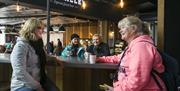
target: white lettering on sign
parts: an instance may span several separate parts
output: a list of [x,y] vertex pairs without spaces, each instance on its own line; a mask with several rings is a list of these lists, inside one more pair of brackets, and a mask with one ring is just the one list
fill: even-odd
[[83,0],[63,0],[70,3],[75,4],[81,5]]
[[55,4],[58,5],[65,7],[78,8],[80,7],[83,1],[84,0],[62,0],[64,1],[60,0],[50,0],[50,2]]

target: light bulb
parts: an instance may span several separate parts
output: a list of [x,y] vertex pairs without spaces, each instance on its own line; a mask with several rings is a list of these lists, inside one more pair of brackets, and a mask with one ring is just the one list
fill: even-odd
[[82,1],[82,8],[85,9],[86,9],[86,2],[84,1]]
[[121,0],[119,6],[120,4],[121,9],[122,8],[124,7],[124,3],[123,0]]
[[20,7],[18,3],[16,5],[16,11],[19,12],[20,11]]

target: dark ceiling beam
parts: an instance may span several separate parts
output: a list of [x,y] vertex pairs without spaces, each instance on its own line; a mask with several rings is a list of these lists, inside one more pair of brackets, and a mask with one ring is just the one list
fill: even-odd
[[5,3],[0,2],[0,8],[7,6]]
[[16,1],[8,0],[0,0],[1,3],[7,4],[11,4]]
[[150,12],[146,13],[139,13],[139,16],[142,20],[147,21],[151,21],[149,22],[153,21],[157,21],[157,12]]
[[[13,16],[9,17],[11,16],[5,17],[0,17],[0,19],[6,19],[19,18],[26,18],[37,17],[35,18],[42,17],[46,17],[48,15],[26,15],[24,16]],[[54,17],[61,16],[63,15],[51,15],[51,17]]]
[[150,7],[152,8],[143,9],[139,9],[139,13],[151,13],[153,10],[153,12],[157,12],[157,8],[155,7]]
[[110,0],[95,0],[95,2],[102,3],[109,4],[113,5],[114,3]]
[[149,2],[149,0],[129,0],[125,1],[127,0],[123,1],[129,6],[134,5],[132,6],[137,5],[139,5],[146,2]]

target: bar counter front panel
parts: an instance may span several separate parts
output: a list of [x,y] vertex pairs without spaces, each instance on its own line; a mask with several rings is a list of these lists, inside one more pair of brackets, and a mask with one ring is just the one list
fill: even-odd
[[[64,61],[63,64],[63,68],[60,64],[60,62],[52,60],[48,60],[47,67],[47,73],[51,80],[52,79],[60,89],[62,91],[103,91],[99,89],[99,85],[102,84],[106,83],[107,84],[112,85],[112,81],[109,76],[110,73],[114,72],[117,66],[117,64],[101,63],[90,64],[89,65],[88,60],[81,59],[76,57],[69,57],[63,58],[65,57],[60,57],[60,59]],[[9,58],[9,54],[0,54],[0,61],[1,65],[9,64],[10,63]],[[1,73],[3,73],[2,71],[1,69]],[[10,72],[9,72],[10,74],[12,73]],[[2,78],[1,75],[0,77]]]

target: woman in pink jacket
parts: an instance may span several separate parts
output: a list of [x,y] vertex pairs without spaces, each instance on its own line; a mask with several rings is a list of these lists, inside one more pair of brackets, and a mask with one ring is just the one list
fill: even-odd
[[134,16],[128,16],[123,19],[118,23],[119,31],[121,35],[121,38],[126,41],[128,45],[124,52],[124,56],[122,57],[123,52],[121,55],[107,56],[97,58],[98,63],[99,62],[103,62],[120,63],[116,79],[114,79],[113,83],[113,87],[109,86],[108,85],[106,91],[166,91],[165,85],[164,84],[161,79],[157,76],[156,76],[160,82],[161,86],[163,86],[163,90],[160,90],[160,89],[153,78],[151,74],[152,69],[156,70],[157,72],[161,73],[164,71],[164,67],[162,63],[162,59],[155,46],[153,46],[153,41],[149,35],[149,31],[146,25],[138,18]]

